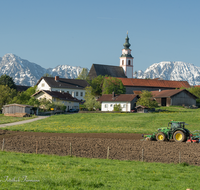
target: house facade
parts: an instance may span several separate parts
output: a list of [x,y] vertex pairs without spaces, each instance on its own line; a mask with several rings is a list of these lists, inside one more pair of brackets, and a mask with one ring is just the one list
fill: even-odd
[[35,90],[41,90],[52,91],[63,92],[68,93],[72,95],[72,97],[76,98],[79,100],[84,100],[85,92],[85,88],[89,85],[86,80],[72,79],[59,78],[59,76],[55,76],[55,78],[53,77],[43,77],[40,79],[36,85],[37,85],[37,89]]
[[114,111],[114,106],[119,104],[121,108],[122,112],[130,112],[134,109],[136,105],[136,101],[138,100],[138,95],[128,94],[115,95],[114,92],[113,94],[103,95],[97,100],[101,102],[101,111]]
[[71,94],[63,92],[53,91],[43,90],[41,90],[32,95],[32,97],[34,97],[39,100],[46,98],[44,99],[48,100],[52,102],[59,103],[60,103],[66,106],[66,111],[69,111],[69,109],[79,109],[79,105],[80,101],[76,98],[72,97]]
[[183,106],[181,105],[189,106],[193,105],[196,106],[196,101],[197,97],[185,89],[173,89],[175,90],[170,90],[156,91],[152,91],[153,97],[158,103],[159,106],[163,106],[178,105]]

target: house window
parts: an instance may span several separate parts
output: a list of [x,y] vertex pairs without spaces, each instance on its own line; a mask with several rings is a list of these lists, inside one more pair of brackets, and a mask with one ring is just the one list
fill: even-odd
[[131,65],[131,61],[129,59],[128,61],[128,65]]
[[83,96],[83,92],[82,93],[81,91],[80,96]]
[[126,108],[126,104],[123,104],[123,108]]
[[124,65],[124,60],[122,60],[122,65]]
[[105,108],[107,108],[107,104],[105,104]]
[[41,83],[43,84],[40,86],[44,87],[45,85],[45,83]]
[[68,103],[71,104],[71,102]]
[[110,104],[110,108],[111,107],[114,105]]
[[76,96],[78,96],[78,92],[76,92]]

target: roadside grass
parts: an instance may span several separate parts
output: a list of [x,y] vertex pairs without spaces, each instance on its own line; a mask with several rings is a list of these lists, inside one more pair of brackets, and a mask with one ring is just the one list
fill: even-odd
[[76,114],[56,115],[49,117],[45,119],[21,125],[11,126],[3,129],[13,130],[42,132],[71,133],[144,133],[146,134],[155,132],[158,128],[163,127],[167,127],[169,121],[173,120],[180,121],[184,121],[190,125],[186,126],[191,132],[195,130],[200,130],[200,109],[188,109],[180,107],[161,107],[162,111],[153,113],[90,113],[80,113]]
[[199,189],[200,167],[188,165],[187,163],[175,164],[151,163],[136,161],[122,161],[116,160],[94,159],[71,157],[67,156],[27,154],[10,152],[0,152],[0,189],[47,189],[51,190],[60,189],[80,189],[134,189],[138,190],[157,189],[184,190],[188,188],[193,189]]
[[32,117],[15,117],[5,116],[2,114],[0,114],[0,124],[10,123],[26,120],[36,118],[36,116],[32,115]]

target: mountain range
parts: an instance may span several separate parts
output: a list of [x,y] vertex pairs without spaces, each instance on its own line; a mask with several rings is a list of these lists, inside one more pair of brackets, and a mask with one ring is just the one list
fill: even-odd
[[18,85],[30,86],[34,86],[38,81],[44,74],[48,74],[54,76],[59,76],[62,78],[75,78],[79,75],[83,68],[81,67],[72,66],[64,65],[58,65],[58,66],[54,68],[50,68],[46,69],[35,63],[29,62],[28,60],[22,59],[19,57],[11,53],[7,53],[9,54],[5,54],[2,58],[0,56],[0,76],[4,74],[8,75],[13,78],[14,82]]
[[[8,75],[13,78],[14,82],[18,85],[30,86],[34,86],[37,82],[44,74],[48,74],[54,76],[58,76],[61,78],[75,78],[79,75],[83,68],[78,66],[59,65],[54,68],[50,68],[46,69],[35,63],[30,62],[15,55],[11,53],[7,53],[1,58],[0,56],[0,76],[4,74]],[[135,71],[133,77],[141,79],[149,78],[153,79],[158,78],[165,80],[188,81],[190,85],[200,85],[200,67],[195,66],[190,63],[179,62],[181,61],[172,62],[162,61],[164,62],[154,63],[143,72],[143,70]]]
[[140,71],[134,73],[134,77],[140,78],[142,79],[149,78],[153,79],[155,78],[159,78],[165,80],[185,81],[189,81],[187,82],[192,86],[196,85],[200,85],[200,67],[194,66],[193,64],[189,63],[179,62],[181,61],[169,62],[165,61],[165,62],[154,63],[154,64],[147,68],[144,72],[140,70]]

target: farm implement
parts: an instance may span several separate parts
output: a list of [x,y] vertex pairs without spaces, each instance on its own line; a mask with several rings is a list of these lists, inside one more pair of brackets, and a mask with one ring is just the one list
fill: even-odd
[[192,134],[187,128],[186,130],[185,125],[188,125],[184,122],[176,121],[171,121],[168,123],[168,127],[159,128],[157,132],[155,132],[151,135],[143,135],[144,139],[144,140],[149,141],[154,140],[161,141],[165,141],[173,139],[174,141],[179,142],[185,142],[186,140],[186,143],[199,143],[200,141],[200,131],[194,131]]

